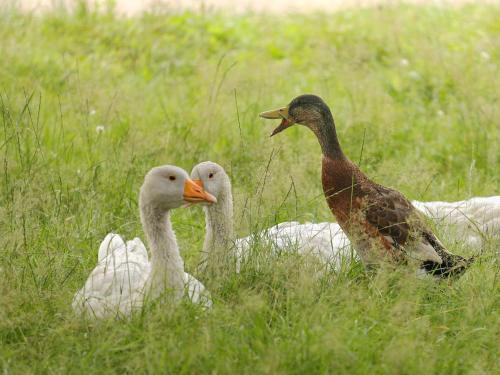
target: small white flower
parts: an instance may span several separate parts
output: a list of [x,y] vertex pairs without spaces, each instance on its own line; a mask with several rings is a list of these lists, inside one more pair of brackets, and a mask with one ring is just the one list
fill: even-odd
[[403,67],[405,67],[409,65],[409,61],[407,59],[403,58],[402,58],[399,63],[401,63],[399,64]]
[[81,174],[81,170],[79,169],[76,170],[77,175],[80,175]]
[[94,116],[96,114],[96,110],[92,108],[91,110],[90,108],[89,114],[90,116]]
[[96,126],[96,131],[98,134],[104,132],[105,130],[105,129],[104,125],[100,125]]
[[445,114],[442,110],[438,110],[437,113],[437,114],[439,117],[443,117]]
[[480,54],[481,58],[485,59],[483,60],[488,60],[490,59],[490,55],[489,53],[485,51],[481,51]]
[[411,79],[418,80],[420,79],[420,75],[417,71],[413,70],[408,73],[408,74]]

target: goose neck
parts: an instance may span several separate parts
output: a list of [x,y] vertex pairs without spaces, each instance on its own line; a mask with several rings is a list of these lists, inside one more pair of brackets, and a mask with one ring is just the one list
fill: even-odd
[[158,210],[153,205],[143,204],[141,207],[141,221],[148,241],[151,254],[151,259],[150,263],[151,267],[150,280],[151,290],[154,297],[167,289],[173,290],[177,294],[183,291],[184,264],[179,252],[176,239],[175,234],[172,228],[170,217],[170,210],[165,211]]
[[226,246],[233,240],[234,227],[233,229],[233,208],[232,195],[229,193],[219,195],[217,204],[205,207],[206,225],[206,234],[205,247],[217,245]]

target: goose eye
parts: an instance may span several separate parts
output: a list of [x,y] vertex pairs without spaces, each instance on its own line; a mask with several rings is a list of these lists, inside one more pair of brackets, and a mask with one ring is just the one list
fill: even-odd
[[176,177],[172,175],[170,177],[169,175],[169,180],[174,181],[176,180]]
[[209,178],[213,178],[214,174],[213,173],[209,173],[209,177],[208,175]]

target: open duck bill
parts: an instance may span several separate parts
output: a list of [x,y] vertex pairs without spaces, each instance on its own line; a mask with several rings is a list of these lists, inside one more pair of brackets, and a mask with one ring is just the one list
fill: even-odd
[[289,114],[288,110],[288,106],[279,109],[263,112],[259,116],[266,119],[282,119],[282,120],[279,126],[272,131],[271,137],[279,133],[289,127],[293,125],[295,122]]
[[210,203],[216,203],[217,199],[212,195],[204,190],[203,187],[198,184],[190,179],[185,180],[183,198],[187,203],[199,203],[203,202]]

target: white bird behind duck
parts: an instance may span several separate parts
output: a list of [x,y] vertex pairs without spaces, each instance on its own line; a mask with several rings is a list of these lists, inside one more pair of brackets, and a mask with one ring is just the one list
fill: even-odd
[[455,231],[454,235],[456,240],[460,240],[473,247],[480,247],[486,238],[500,236],[500,196],[492,196],[490,197],[476,197],[466,200],[454,202],[445,202],[441,201],[427,202],[412,201],[412,204],[420,211],[433,219],[436,223],[445,225]]
[[[199,164],[194,167],[191,174],[192,179],[217,199],[217,203],[212,205],[203,207],[206,218],[206,235],[203,251],[203,262],[207,262],[210,253],[216,248],[225,248],[226,252],[233,251],[236,258],[236,271],[239,272],[242,263],[254,245],[258,243],[270,245],[274,253],[280,253],[286,251],[296,251],[300,254],[310,254],[316,256],[323,262],[334,269],[339,269],[342,263],[350,260],[352,256],[357,256],[351,251],[350,241],[337,223],[312,223],[284,222],[249,236],[235,240],[233,228],[233,204],[230,178],[221,166],[215,163],[207,161]],[[416,208],[441,225],[455,226],[455,233],[456,239],[476,247],[481,244],[483,239],[490,235],[500,235],[500,195],[486,198],[473,198],[465,201],[453,202],[426,202],[412,201]]]
[[91,317],[99,319],[118,316],[128,317],[135,311],[140,310],[148,299],[155,299],[167,293],[174,304],[179,302],[182,297],[186,296],[194,303],[210,308],[212,304],[209,293],[201,282],[184,271],[184,265],[170,221],[170,211],[186,203],[197,203],[201,202],[214,203],[216,199],[193,182],[183,169],[173,166],[154,167],[146,176],[139,195],[139,205],[142,225],[148,240],[151,256],[149,260],[147,249],[139,237],[126,242],[117,234],[109,233],[100,245],[98,253],[98,264],[90,274],[84,286],[74,296],[72,307],[77,314],[86,314]]

